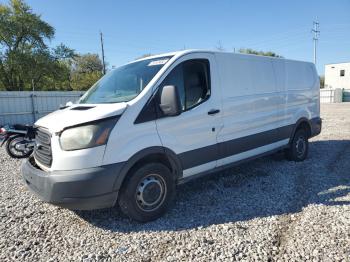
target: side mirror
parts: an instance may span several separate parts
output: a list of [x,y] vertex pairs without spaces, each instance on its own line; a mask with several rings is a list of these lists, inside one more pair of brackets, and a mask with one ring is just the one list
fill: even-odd
[[181,105],[180,96],[177,87],[172,85],[168,85],[163,87],[161,92],[160,99],[160,107],[165,116],[175,116],[181,114],[182,108],[181,110]]
[[69,107],[73,105],[73,102],[72,101],[69,101],[66,103],[66,107]]

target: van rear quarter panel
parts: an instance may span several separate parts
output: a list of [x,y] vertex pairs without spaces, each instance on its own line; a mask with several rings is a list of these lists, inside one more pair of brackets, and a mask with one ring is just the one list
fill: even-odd
[[285,75],[285,83],[287,96],[286,111],[286,118],[288,123],[293,124],[297,122],[300,118],[304,117],[310,119],[320,116],[319,105],[319,81],[317,73],[315,67],[312,63],[286,60],[285,63],[286,72]]
[[224,126],[218,136],[218,142],[222,142],[233,139],[273,129],[285,125],[285,109],[286,97],[283,86],[278,86],[276,82],[274,69],[271,58],[264,57],[233,54],[217,53],[217,62],[221,78],[223,111],[223,118]]
[[[287,145],[292,134],[294,124],[302,117],[309,119],[319,116],[319,88],[317,75],[314,66],[310,63],[258,56],[236,54],[216,53],[216,57],[221,79],[223,111],[223,127],[218,136],[218,142],[223,144],[223,150],[229,151],[231,143],[225,143],[236,139],[252,135],[250,142],[256,145],[255,149],[249,151],[249,155],[254,155]],[[236,160],[234,156],[219,161],[218,165],[222,165]],[[268,139],[262,134],[268,134],[275,137]],[[242,157],[246,157],[248,152],[244,152]]]

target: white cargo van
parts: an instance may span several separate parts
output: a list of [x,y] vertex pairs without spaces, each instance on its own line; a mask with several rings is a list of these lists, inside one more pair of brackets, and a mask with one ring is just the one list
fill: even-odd
[[166,210],[174,195],[176,185],[202,175],[214,172],[240,162],[284,149],[288,160],[303,161],[308,154],[308,139],[320,133],[321,129],[319,90],[319,80],[314,64],[268,57],[198,50],[186,50],[137,60],[111,71],[99,81],[75,104],[45,116],[37,121],[36,149],[33,154],[22,166],[22,173],[27,186],[43,200],[70,209],[94,209],[111,207],[118,203],[122,211],[132,218],[141,221],[147,221],[157,218]]

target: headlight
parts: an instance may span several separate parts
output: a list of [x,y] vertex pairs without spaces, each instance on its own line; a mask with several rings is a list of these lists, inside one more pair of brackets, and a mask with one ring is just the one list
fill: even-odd
[[63,131],[60,136],[60,144],[62,149],[68,151],[89,148],[98,146],[106,144],[110,133],[118,119],[118,117],[111,118],[93,122],[78,126],[69,128]]

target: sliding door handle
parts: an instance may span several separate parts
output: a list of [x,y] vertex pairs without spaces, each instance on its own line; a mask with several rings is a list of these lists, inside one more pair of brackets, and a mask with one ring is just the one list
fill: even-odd
[[220,112],[220,110],[218,109],[211,109],[208,113],[208,115],[214,115]]

